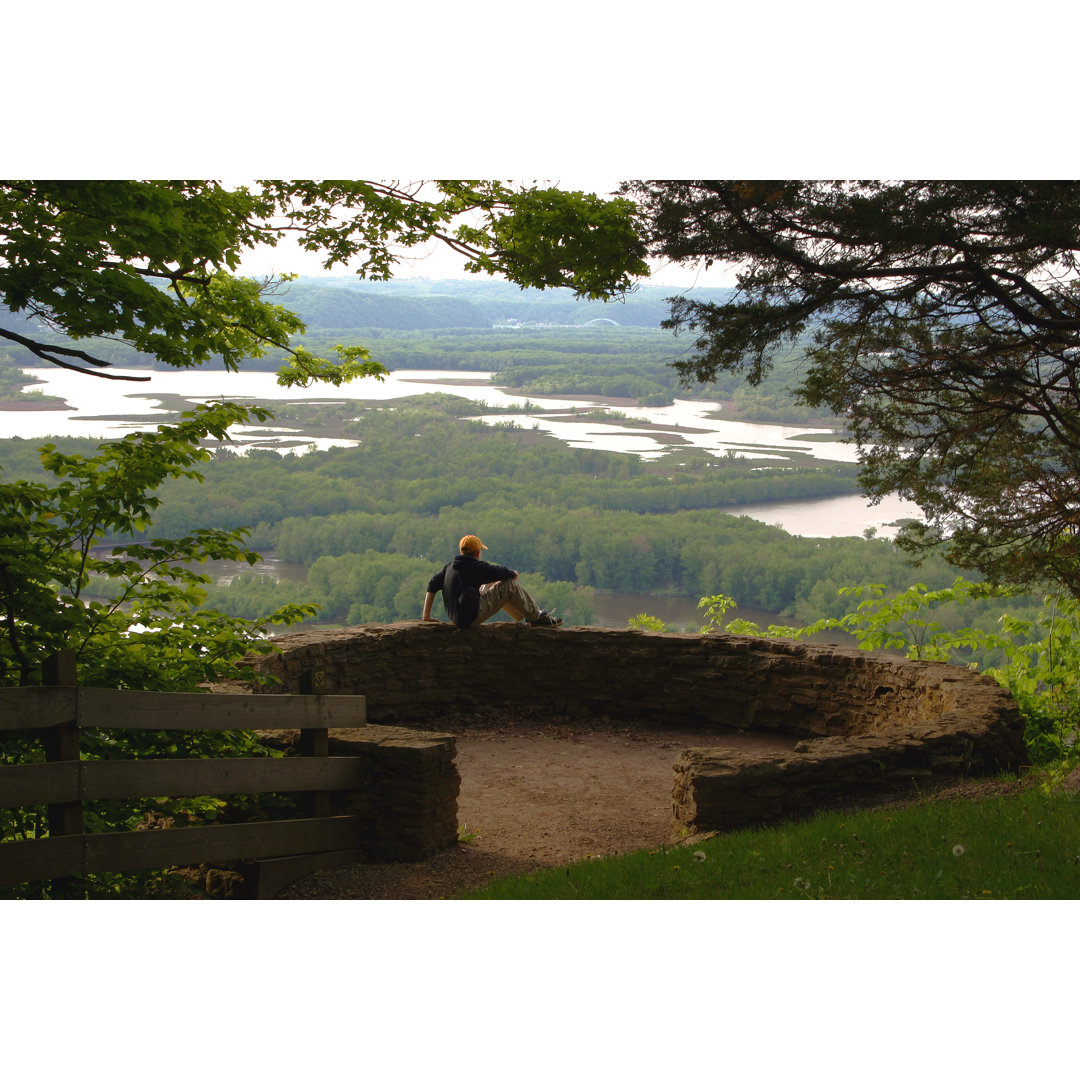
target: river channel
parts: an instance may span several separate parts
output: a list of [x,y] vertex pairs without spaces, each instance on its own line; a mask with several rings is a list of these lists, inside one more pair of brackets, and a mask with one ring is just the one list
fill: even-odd
[[[37,381],[30,389],[65,400],[67,409],[0,411],[1,436],[31,439],[70,436],[112,439],[157,425],[171,415],[162,403],[174,395],[196,402],[223,397],[239,401],[384,401],[424,393],[451,393],[495,408],[522,405],[522,397],[491,384],[490,373],[437,370],[394,371],[382,382],[367,378],[341,390],[321,386],[305,389],[280,387],[273,372],[178,371],[124,369],[124,374],[149,376],[149,381],[136,383],[98,379],[53,367],[23,369]],[[829,429],[724,420],[718,403],[677,399],[671,407],[641,408],[591,399],[529,398],[527,411],[510,417],[516,424],[544,431],[568,445],[655,458],[669,451],[672,444],[698,447],[718,456],[732,454],[753,459],[795,453],[817,460],[855,461],[855,447],[832,441],[817,441],[830,434]],[[918,516],[918,508],[894,496],[873,507],[860,495],[742,505],[733,511],[778,526],[793,534],[813,537],[857,536],[872,528],[881,536],[895,535],[897,519]],[[292,453],[356,443],[348,439],[316,439],[294,428],[271,425],[234,429],[237,449],[255,445]],[[571,420],[574,408],[592,410],[609,408],[638,423]],[[506,423],[508,415],[496,413],[480,417],[487,423]]]

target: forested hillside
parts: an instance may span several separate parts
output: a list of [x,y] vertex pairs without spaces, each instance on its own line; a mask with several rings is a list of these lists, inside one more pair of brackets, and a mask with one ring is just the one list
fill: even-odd
[[[523,323],[580,326],[601,318],[626,326],[658,328],[669,313],[668,297],[680,290],[669,287],[643,285],[617,301],[593,301],[575,298],[569,289],[524,289],[505,281],[481,278],[448,280],[398,279],[388,282],[367,281],[353,276],[302,277],[282,288],[281,299],[302,316],[310,329],[351,326],[399,326],[399,322],[373,321],[364,323],[329,321],[332,312],[363,304],[380,321],[395,310],[442,311],[444,321],[435,322],[425,313],[423,322],[413,323],[409,328],[466,326]],[[705,302],[722,303],[733,290],[708,288],[692,290]],[[454,310],[446,301],[460,305],[463,316],[466,309],[480,314],[485,323],[449,321]],[[332,295],[340,308],[326,303]],[[314,303],[316,293],[325,298],[321,303]]]
[[[377,282],[346,276],[338,277],[303,277],[277,286],[269,299],[294,311],[307,326],[307,334],[295,338],[314,348],[326,338],[340,344],[344,336],[333,331],[402,330],[406,331],[461,330],[483,331],[502,326],[584,327],[598,319],[623,326],[658,330],[669,309],[667,299],[673,289],[645,286],[616,302],[577,300],[569,289],[523,289],[504,281],[469,280]],[[66,336],[12,314],[0,303],[0,326],[32,333],[43,342],[72,344]],[[118,366],[153,365],[153,359],[127,346],[107,342],[96,344],[99,356]],[[282,353],[275,349],[273,364],[267,358],[250,360],[247,366],[270,368],[280,364]],[[704,300],[720,303],[730,290],[696,290]],[[39,362],[21,346],[12,344],[11,353],[22,364]]]
[[[494,382],[532,396],[568,395],[622,398],[641,406],[664,406],[678,396],[728,402],[730,416],[762,422],[831,423],[835,419],[829,411],[797,405],[792,395],[802,348],[790,348],[759,386],[747,386],[741,377],[720,375],[709,385],[684,386],[672,364],[686,353],[688,342],[659,327],[668,314],[669,288],[645,287],[617,302],[575,300],[568,289],[526,290],[501,281],[365,281],[353,277],[300,278],[281,286],[272,299],[295,310],[307,325],[307,332],[294,340],[315,353],[328,352],[336,346],[363,346],[389,370],[491,371]],[[119,342],[96,342],[96,352],[118,367],[153,366],[151,360]],[[247,370],[277,370],[288,358],[282,349],[268,349],[265,355],[244,361]],[[14,363],[36,366],[40,361],[15,344],[8,349]],[[723,302],[730,290],[693,290],[704,301]],[[44,341],[59,343],[68,339],[38,326],[34,334]]]
[[[559,583],[559,609],[579,621],[588,621],[590,594],[566,592],[567,588],[699,596],[722,592],[746,605],[810,619],[848,610],[837,589],[853,582],[875,580],[903,587],[911,580],[911,567],[890,542],[857,538],[803,539],[737,514],[738,503],[802,495],[856,492],[852,466],[787,467],[765,470],[741,459],[717,459],[699,471],[669,477],[631,456],[572,449],[512,426],[492,428],[444,413],[436,400],[373,410],[357,423],[361,446],[291,459],[263,452],[250,461],[217,461],[207,469],[205,485],[170,488],[158,521],[173,530],[209,525],[222,517],[254,526],[253,546],[311,568],[306,597],[324,605],[322,618],[346,622],[413,618],[428,577],[453,553],[457,538],[472,531],[483,536],[493,560],[540,575],[545,583]],[[920,578],[942,586],[955,576],[943,562],[930,562]],[[245,597],[269,600],[273,586],[251,582]],[[544,603],[554,603],[550,587],[545,584]],[[289,591],[278,599],[301,599]]]
[[[568,290],[523,290],[499,281],[420,281],[370,282],[352,278],[302,279],[288,285],[283,297],[307,322],[306,346],[317,351],[339,344],[368,346],[374,358],[391,370],[491,371],[494,382],[532,396],[565,395],[624,398],[641,406],[663,406],[678,396],[729,402],[731,416],[761,422],[834,423],[831,412],[798,405],[792,394],[803,349],[797,345],[777,354],[775,366],[756,387],[739,377],[718,375],[712,383],[686,386],[672,364],[687,352],[688,342],[659,327],[669,313],[670,288],[644,287],[618,302],[575,300]],[[706,289],[692,291],[703,302],[723,303],[732,290]],[[249,366],[271,370],[283,356],[271,352]]]
[[[464,532],[482,532],[495,560],[521,568],[548,603],[578,622],[590,621],[592,589],[698,597],[722,591],[743,605],[810,619],[844,612],[839,586],[868,579],[904,586],[912,571],[890,543],[857,539],[807,540],[729,513],[745,502],[856,493],[855,467],[778,456],[772,465],[685,448],[648,464],[631,455],[573,449],[518,426],[512,416],[496,429],[467,419],[478,407],[459,398],[434,395],[387,407],[355,402],[316,408],[294,404],[275,405],[278,416],[304,427],[332,423],[335,433],[360,439],[360,446],[291,457],[260,450],[241,457],[223,451],[204,467],[205,481],[166,483],[154,526],[157,535],[178,536],[193,529],[247,527],[256,548],[310,568],[306,586],[247,574],[212,590],[210,602],[225,611],[253,614],[292,601],[317,600],[327,621],[355,622],[415,617],[422,588]],[[340,278],[297,280],[279,296],[308,323],[308,347],[363,343],[391,370],[491,371],[495,382],[519,390],[523,396],[592,395],[657,406],[693,394],[725,402],[725,416],[759,420],[830,421],[795,405],[789,390],[801,352],[792,348],[758,388],[731,377],[706,387],[682,388],[671,365],[685,345],[658,325],[666,315],[665,290],[643,289],[617,305],[576,301],[564,290],[525,290],[497,281],[379,283]],[[0,446],[6,478],[36,477],[35,446],[6,439]],[[936,585],[952,580],[943,562],[922,575]],[[269,355],[249,367],[276,368],[282,357]]]
[[348,288],[338,284],[325,284],[319,279],[304,279],[281,286],[274,298],[297,313],[310,329],[385,328],[420,330],[453,327],[488,328],[492,322],[483,310],[467,298],[433,294],[419,296],[404,294],[401,290]]
[[[590,589],[698,596],[723,592],[747,606],[812,618],[843,613],[838,587],[867,579],[906,586],[912,571],[890,542],[858,539],[808,540],[730,513],[747,501],[857,492],[853,465],[759,467],[760,463],[684,452],[697,468],[645,464],[634,456],[569,448],[512,423],[495,428],[453,414],[464,407],[461,399],[436,395],[369,410],[351,427],[361,445],[293,457],[260,450],[242,458],[225,451],[201,468],[205,482],[171,481],[162,488],[163,503],[155,515],[155,535],[177,536],[197,528],[245,526],[253,530],[254,547],[311,568],[307,586],[242,579],[211,594],[214,605],[236,613],[306,598],[322,603],[324,620],[356,622],[415,617],[424,584],[464,532],[479,532],[490,546],[492,559],[531,572],[546,601],[578,621],[589,621]],[[33,476],[37,449],[27,441],[0,442],[5,477]],[[933,563],[922,572],[923,580],[942,585],[953,577],[944,564]],[[69,452],[79,443],[65,440]]]

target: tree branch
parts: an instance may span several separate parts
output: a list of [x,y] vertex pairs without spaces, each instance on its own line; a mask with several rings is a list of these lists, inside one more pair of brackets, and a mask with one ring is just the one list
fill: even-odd
[[36,356],[48,363],[81,373],[110,380],[125,381],[149,381],[150,376],[132,376],[115,374],[83,367],[59,359],[54,353],[77,358],[97,367],[109,367],[111,364],[82,351],[68,348],[59,345],[47,346],[16,333],[0,328],[0,336],[20,345]]

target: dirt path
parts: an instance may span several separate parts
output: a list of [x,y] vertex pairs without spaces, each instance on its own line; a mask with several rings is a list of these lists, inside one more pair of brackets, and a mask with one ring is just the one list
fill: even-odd
[[673,764],[682,748],[711,745],[791,747],[789,738],[752,735],[717,737],[714,729],[655,727],[628,730],[611,722],[597,721],[568,727],[565,723],[503,720],[496,722],[472,722],[452,732],[457,736],[457,765],[462,779],[457,818],[466,842],[419,864],[359,864],[314,875],[282,892],[280,899],[439,899],[485,884],[493,877],[524,873],[536,868],[668,844],[673,841],[671,806]]

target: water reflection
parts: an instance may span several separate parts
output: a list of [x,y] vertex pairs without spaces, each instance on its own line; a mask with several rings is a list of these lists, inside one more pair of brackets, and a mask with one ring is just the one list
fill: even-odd
[[[828,435],[828,429],[731,421],[708,415],[718,411],[718,403],[678,399],[670,406],[650,408],[619,405],[609,407],[629,418],[649,422],[651,428],[593,419],[569,419],[575,410],[591,411],[609,408],[596,400],[524,397],[492,385],[489,372],[420,370],[393,372],[385,380],[363,379],[329,395],[326,386],[288,388],[278,385],[275,372],[165,371],[126,368],[125,374],[150,375],[148,384],[99,380],[53,366],[23,369],[41,382],[30,388],[67,401],[67,410],[2,411],[2,436],[41,439],[65,435],[114,440],[134,430],[151,429],[168,416],[164,401],[176,395],[192,402],[224,397],[237,401],[337,403],[347,400],[382,401],[425,393],[451,394],[496,407],[528,405],[528,413],[482,415],[480,419],[489,424],[512,423],[545,432],[570,446],[636,455],[651,461],[680,446],[696,447],[715,455],[767,460],[794,455],[829,461],[855,461],[855,446],[838,443],[806,441],[807,436]],[[873,527],[882,536],[894,535],[896,519],[919,516],[918,508],[894,497],[873,508],[862,495],[744,505],[732,510],[805,536],[856,536]],[[356,440],[316,438],[287,426],[235,427],[233,449],[239,452],[254,446],[290,453],[356,444]]]
[[895,495],[887,495],[876,505],[871,505],[864,495],[852,495],[805,499],[799,499],[739,505],[731,508],[731,514],[750,517],[767,524],[776,525],[791,534],[810,537],[862,536],[872,529],[872,535],[892,539],[899,531],[898,522],[904,519],[922,519],[922,511],[918,506]]
[[[719,409],[717,403],[676,400],[672,406],[649,408],[618,406],[619,413],[672,431],[664,432],[606,422],[563,420],[574,409],[592,410],[610,407],[594,400],[557,398],[527,398],[491,384],[490,373],[429,370],[393,372],[385,380],[363,379],[330,396],[326,387],[288,388],[278,385],[275,372],[173,371],[126,369],[125,374],[150,376],[147,384],[94,379],[57,367],[23,369],[40,382],[28,389],[66,400],[69,407],[63,411],[4,411],[5,437],[41,438],[65,435],[107,439],[155,426],[169,414],[163,401],[176,395],[192,402],[224,397],[241,403],[259,400],[327,404],[348,400],[383,401],[425,393],[446,393],[497,407],[528,405],[529,412],[511,416],[499,414],[480,417],[486,423],[505,423],[509,420],[547,432],[570,445],[657,458],[673,445],[699,447],[718,456],[732,451],[740,456],[768,458],[761,450],[835,461],[855,461],[854,447],[838,443],[800,441],[809,435],[828,434],[828,429],[729,421],[706,415]],[[282,440],[309,439],[294,428],[258,429],[264,439],[270,430]],[[238,441],[247,441],[246,433],[238,429]],[[348,440],[336,440],[331,445],[354,444]]]

